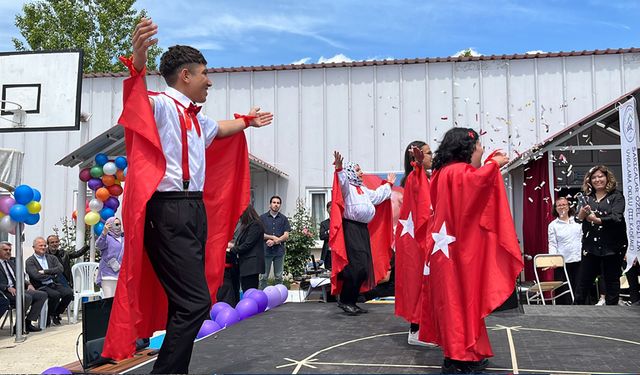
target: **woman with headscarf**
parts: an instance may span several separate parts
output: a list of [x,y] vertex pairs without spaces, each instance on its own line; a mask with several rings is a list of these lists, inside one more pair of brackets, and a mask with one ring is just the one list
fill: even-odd
[[124,247],[122,227],[120,219],[113,217],[106,220],[102,234],[96,239],[96,249],[101,252],[101,256],[96,283],[101,286],[103,293],[103,298],[114,297],[119,273],[122,260]]
[[[338,151],[334,151],[334,162],[337,181],[341,196],[339,200],[343,202],[343,206],[337,210],[331,209],[332,221],[331,226],[334,227],[333,218],[336,213],[340,213],[346,251],[346,266],[343,259],[337,261],[336,257],[341,256],[332,250],[332,257],[333,271],[337,276],[337,282],[342,283],[341,287],[336,287],[336,291],[340,290],[340,301],[339,306],[349,315],[355,315],[368,312],[355,304],[362,285],[366,283],[370,287],[375,286],[371,248],[371,243],[368,224],[373,219],[376,212],[375,206],[390,198],[391,194],[391,187],[394,183],[396,176],[392,173],[388,174],[387,179],[374,191],[364,186],[362,178],[363,172],[358,164],[351,162],[345,164],[343,169],[343,158]],[[338,204],[335,199],[333,199],[334,204]],[[343,267],[338,266],[339,262]]]

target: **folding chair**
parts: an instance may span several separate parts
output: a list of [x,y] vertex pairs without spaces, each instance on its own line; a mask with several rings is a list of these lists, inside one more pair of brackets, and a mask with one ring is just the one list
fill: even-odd
[[[527,303],[531,305],[531,302],[541,303],[546,306],[546,301],[551,301],[554,306],[556,303],[556,299],[568,293],[571,295],[572,302],[574,299],[574,295],[572,287],[570,283],[563,256],[554,254],[538,254],[533,259],[534,271],[537,282],[526,291]],[[564,272],[566,281],[541,281],[538,273],[538,269],[544,271],[553,268],[559,268],[561,266]],[[568,289],[556,295],[556,290],[557,290],[565,285],[568,285]],[[548,297],[545,297],[545,293],[547,293]]]
[[[316,301],[321,302],[327,302],[327,298],[328,294],[327,288],[330,288],[330,274],[326,275],[326,270],[319,268],[317,263],[313,254],[311,256],[312,263],[307,265],[305,272],[306,276],[311,276],[309,280],[309,288],[305,291],[304,302]],[[309,299],[309,297],[312,292],[316,287],[320,289],[322,294],[321,298],[317,299]]]

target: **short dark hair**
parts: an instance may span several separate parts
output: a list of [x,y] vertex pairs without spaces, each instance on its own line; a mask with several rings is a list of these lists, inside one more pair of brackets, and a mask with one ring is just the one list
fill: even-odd
[[186,66],[189,65],[188,69],[190,69],[192,64],[198,64],[207,65],[207,61],[199,50],[189,46],[180,45],[176,45],[169,48],[161,57],[160,64],[160,72],[169,86],[173,86],[177,80],[178,72]]
[[50,238],[55,237],[57,237],[59,240],[59,236],[54,234],[47,236],[46,241],[47,245],[49,242]]
[[326,209],[329,210],[331,208],[332,202],[333,201],[329,201],[326,205]]
[[476,145],[479,140],[479,136],[477,132],[470,128],[456,128],[451,129],[446,132],[440,145],[436,151],[433,160],[433,170],[437,170],[453,162],[461,162],[470,163],[472,154],[475,150]]
[[558,215],[556,208],[558,200],[566,200],[569,206],[568,215],[570,217],[575,215],[575,206],[567,197],[561,196],[556,199],[553,204],[551,213],[553,217],[559,217],[559,213]]
[[415,159],[412,152],[412,147],[421,148],[427,144],[425,142],[416,140],[412,142],[406,147],[404,155],[404,175],[402,178],[400,183],[401,187],[405,187],[405,183],[408,176],[413,170],[413,166],[411,164]]
[[276,195],[275,195],[271,197],[269,201],[270,205],[273,199],[278,199],[280,202],[281,205],[282,201],[282,200],[280,196]]

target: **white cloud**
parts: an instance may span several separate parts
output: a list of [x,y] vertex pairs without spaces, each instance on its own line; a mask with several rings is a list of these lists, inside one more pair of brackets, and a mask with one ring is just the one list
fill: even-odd
[[353,62],[354,60],[340,53],[340,54],[333,55],[335,56],[328,58],[324,58],[326,57],[322,56],[318,59],[318,63],[327,63],[348,62]]
[[540,50],[531,50],[533,51],[528,51],[524,53],[528,55],[542,54],[546,54],[547,52]]
[[310,57],[306,57],[301,59],[300,59],[293,62],[290,64],[295,65],[308,64],[311,60],[311,58]]
[[459,57],[468,53],[469,51],[470,53],[470,55],[474,57],[481,56],[483,55],[474,49],[475,48],[469,47],[471,48],[464,49],[457,52],[450,57]]

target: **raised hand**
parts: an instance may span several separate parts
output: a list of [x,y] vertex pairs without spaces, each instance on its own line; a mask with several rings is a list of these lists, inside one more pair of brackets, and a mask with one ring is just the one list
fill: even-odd
[[339,152],[338,151],[334,151],[334,161],[335,169],[337,170],[342,169],[343,165],[343,158]]
[[255,118],[251,120],[250,125],[251,126],[259,128],[260,127],[266,126],[272,123],[274,117],[272,113],[268,112],[259,112],[261,107],[255,107],[250,110],[248,116],[255,116]]
[[493,156],[491,160],[492,160],[498,164],[500,166],[498,167],[503,167],[505,165],[509,162],[509,157],[503,152],[496,152]]
[[413,146],[409,152],[413,153],[412,154],[414,159],[419,166],[422,166],[424,158],[424,155],[421,149],[417,147]]
[[396,174],[394,173],[389,173],[387,176],[387,181],[392,185],[394,185],[396,180]]
[[149,18],[141,18],[140,22],[136,26],[132,39],[133,53],[133,64],[135,69],[139,72],[146,66],[148,48],[153,45],[157,44],[158,40],[157,38],[151,38],[157,34],[158,28]]

